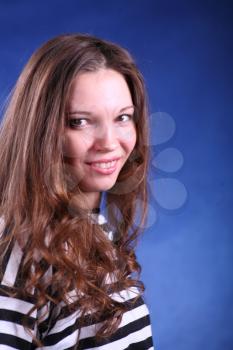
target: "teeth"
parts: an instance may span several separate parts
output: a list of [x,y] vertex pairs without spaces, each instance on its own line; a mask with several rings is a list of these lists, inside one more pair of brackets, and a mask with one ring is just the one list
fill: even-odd
[[115,165],[116,161],[110,161],[112,162],[108,162],[96,163],[94,164],[96,168],[97,167],[104,169],[107,169],[113,167]]

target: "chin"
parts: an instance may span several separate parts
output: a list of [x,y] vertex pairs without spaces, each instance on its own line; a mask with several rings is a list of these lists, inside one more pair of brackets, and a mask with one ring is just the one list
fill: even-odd
[[106,191],[110,189],[115,185],[116,181],[113,181],[109,179],[109,181],[105,180],[104,182],[104,180],[94,183],[92,180],[92,183],[81,184],[80,188],[84,191],[87,192],[99,192]]

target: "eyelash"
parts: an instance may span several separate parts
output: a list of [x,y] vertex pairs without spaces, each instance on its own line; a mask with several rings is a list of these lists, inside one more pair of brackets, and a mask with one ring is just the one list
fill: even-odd
[[122,118],[120,117],[126,116],[130,119],[126,120],[129,121],[133,119],[133,115],[129,114],[123,114],[119,116],[118,117],[118,118]]
[[84,126],[80,125],[76,124],[76,123],[81,121],[83,120],[87,121],[87,119],[85,118],[72,118],[74,119],[69,119],[68,122],[67,121],[69,127],[74,128],[81,128]]
[[[81,129],[81,128],[85,127],[85,125],[83,126],[79,124],[76,123],[81,121],[85,120],[87,123],[89,119],[85,118],[72,118],[74,119],[70,119],[67,121],[67,125],[71,128]],[[122,114],[117,117],[117,121],[118,120],[123,123],[125,123],[132,120],[133,119],[133,115],[129,114]],[[120,119],[125,116],[128,117],[128,120],[125,121],[121,120]]]

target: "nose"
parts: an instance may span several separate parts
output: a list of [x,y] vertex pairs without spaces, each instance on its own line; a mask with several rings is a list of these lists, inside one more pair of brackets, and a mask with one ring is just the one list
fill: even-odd
[[104,124],[106,125],[102,125],[98,128],[97,128],[95,137],[94,148],[97,151],[109,151],[107,152],[113,151],[116,149],[117,145],[117,136],[113,126],[108,124]]

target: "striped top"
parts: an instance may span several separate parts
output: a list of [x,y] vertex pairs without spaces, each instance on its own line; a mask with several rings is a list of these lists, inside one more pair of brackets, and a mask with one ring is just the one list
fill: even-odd
[[[28,313],[34,305],[33,297],[25,299],[20,299],[8,296],[8,292],[13,291],[19,282],[17,278],[20,272],[20,269],[23,253],[21,249],[16,242],[14,246],[9,248],[3,260],[3,274],[0,286],[0,350],[18,349],[25,350],[30,349],[43,350],[70,350],[75,349],[79,328],[79,320],[80,314],[79,310],[69,312],[68,308],[62,303],[54,307],[49,304],[42,310],[35,309],[28,317]],[[123,290],[118,293],[114,293],[110,295],[114,300],[127,304],[127,310],[123,315],[121,322],[116,332],[108,338],[97,342],[95,336],[97,330],[101,323],[90,324],[90,317],[86,326],[84,324],[81,328],[78,349],[84,349],[89,350],[93,349],[106,350],[150,350],[154,349],[153,345],[149,311],[141,296],[132,304],[133,299],[138,295],[138,291],[135,287],[128,290]],[[109,239],[113,239],[113,232],[106,229],[106,219],[100,214],[92,214],[95,218],[98,224],[102,226]],[[36,346],[33,341],[33,336],[39,337],[43,343],[43,347]],[[0,218],[0,234],[4,229],[4,222]],[[24,327],[25,318],[30,327],[31,333]],[[69,297],[71,301],[75,299],[74,293],[70,292]],[[35,322],[39,318],[41,318],[39,326],[36,329]],[[52,268],[49,268],[46,274],[52,273]]]

